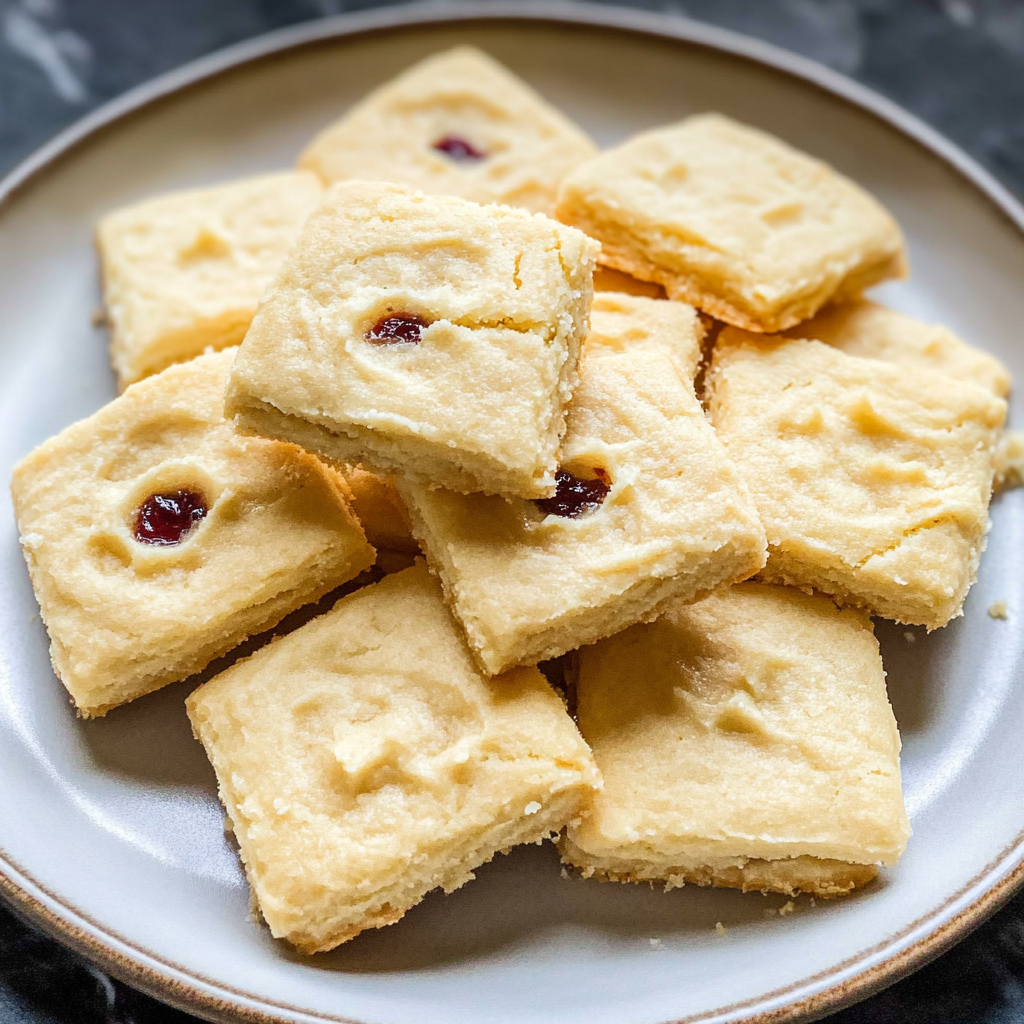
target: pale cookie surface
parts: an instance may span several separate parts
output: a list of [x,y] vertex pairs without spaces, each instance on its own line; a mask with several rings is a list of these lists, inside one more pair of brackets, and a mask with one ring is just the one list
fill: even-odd
[[694,605],[673,604],[661,619],[626,631],[578,652],[577,719],[605,780],[588,815],[569,827],[561,848],[565,860],[598,877],[628,881],[663,880],[670,886],[690,882],[791,893],[800,889],[832,896],[869,881],[880,864],[892,865],[903,851],[910,831],[902,800],[897,727],[887,699],[878,645],[866,614],[837,608],[832,600],[787,588],[749,582],[722,589]]
[[684,303],[663,301],[619,292],[595,293],[591,314],[591,329],[584,342],[584,351],[588,357],[609,353],[633,351],[660,351],[670,356],[684,380],[693,381],[702,356],[702,343],[705,331],[696,310]]
[[565,425],[564,410],[576,381],[580,343],[587,330],[597,243],[541,215],[499,206],[481,206],[456,197],[428,196],[386,183],[351,182],[332,186],[268,291],[239,352],[228,391],[227,410],[245,430],[294,441],[334,459],[402,473],[458,490],[540,496],[553,493],[557,446]]
[[832,297],[854,295],[875,282],[904,272],[903,240],[896,222],[871,196],[826,165],[764,133],[711,113],[641,134],[574,170],[563,183],[557,207],[557,216],[602,242],[602,262],[639,278],[660,283],[671,298],[683,300],[722,321],[763,333],[781,330],[811,316]]
[[1005,366],[992,355],[968,344],[942,325],[928,324],[868,300],[856,300],[827,306],[813,318],[786,331],[788,337],[821,341],[854,356],[876,359],[915,369],[933,370],[961,380],[971,381],[1005,398],[1011,387],[1011,377]]
[[557,696],[534,667],[519,669],[490,681],[476,669],[435,582],[421,563],[341,600],[334,609],[211,680],[188,699],[189,717],[216,770],[220,788],[259,907],[273,934],[309,953],[329,949],[366,929],[394,923],[432,889],[454,890],[473,877],[473,870],[513,844],[536,842],[565,825],[599,782],[591,754]]
[[456,195],[482,203],[502,203],[550,214],[561,181],[570,170],[598,153],[592,141],[562,113],[543,100],[536,92],[491,57],[472,47],[460,47],[432,56],[370,94],[338,122],[324,130],[301,155],[299,165],[317,173],[327,183],[350,179],[396,181],[432,194]]
[[960,613],[985,543],[993,475],[993,453],[1006,412],[1006,404],[978,385],[939,374],[852,356],[816,341],[763,338],[727,327],[719,336],[707,382],[712,423],[747,483],[768,535],[769,559],[761,578],[815,588],[898,621],[938,628]]
[[307,172],[290,171],[235,181],[205,189],[159,196],[108,214],[97,227],[97,242],[102,262],[105,306],[111,333],[111,358],[121,388],[176,362],[192,359],[208,348],[219,349],[241,342],[260,299],[323,192],[317,177]]
[[[223,394],[233,349],[175,366],[132,387],[93,416],[70,427],[32,452],[15,468],[12,490],[22,546],[50,639],[53,667],[83,715],[91,717],[195,672],[251,635],[269,628],[294,609],[319,598],[371,565],[375,556],[347,505],[347,488],[339,476],[296,446],[236,435],[223,416]],[[207,512],[175,544],[145,543],[137,539],[140,508],[154,495],[175,495],[183,491],[199,496]]]
[[707,421],[689,383],[680,378],[668,356],[655,350],[584,357],[580,385],[569,411],[569,427],[561,450],[562,468],[588,486],[602,483],[610,489],[597,507],[584,507],[579,517],[545,511],[545,503],[455,493],[401,480],[397,482],[410,510],[413,526],[480,663],[491,673],[556,656],[653,616],[669,598],[690,599],[723,583],[746,578],[765,565],[765,535],[745,487]]

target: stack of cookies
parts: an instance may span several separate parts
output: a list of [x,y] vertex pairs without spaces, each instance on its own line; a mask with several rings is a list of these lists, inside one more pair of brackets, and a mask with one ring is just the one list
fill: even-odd
[[434,888],[457,889],[500,850],[556,836],[563,860],[589,878],[837,895],[864,884],[900,857],[910,833],[900,788],[899,743],[871,615],[938,629],[960,613],[983,549],[1009,376],[999,362],[952,335],[862,299],[866,287],[907,272],[900,227],[876,200],[826,165],[761,132],[712,113],[641,134],[607,152],[487,55],[463,47],[431,58],[375,92],[311,143],[294,170],[153,200],[108,215],[97,231],[119,398],[24,458],[12,486],[26,560],[51,639],[53,666],[83,716],[94,716],[199,671],[249,637],[333,592],[334,606],[210,678],[187,698],[188,715],[211,760],[257,903],[273,934],[314,953],[396,920]]

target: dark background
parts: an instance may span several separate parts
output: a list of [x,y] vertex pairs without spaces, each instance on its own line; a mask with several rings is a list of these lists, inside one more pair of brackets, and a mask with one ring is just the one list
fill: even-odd
[[[812,57],[871,86],[906,107],[960,144],[1024,199],[1024,0],[636,0],[622,5],[682,14],[757,36]],[[377,0],[0,0],[0,177],[65,125],[130,87],[203,54],[278,27],[310,19],[383,5]],[[828,1018],[835,1024],[1024,1024],[1024,893],[945,956],[877,996]],[[195,1019],[131,991],[20,922],[0,906],[0,1024],[188,1024]]]

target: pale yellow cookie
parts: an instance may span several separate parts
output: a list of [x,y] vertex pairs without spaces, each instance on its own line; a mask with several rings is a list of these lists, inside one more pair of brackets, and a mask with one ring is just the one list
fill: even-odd
[[569,426],[561,451],[563,477],[556,498],[536,502],[481,495],[462,495],[402,479],[396,481],[410,511],[413,527],[481,665],[490,673],[551,658],[654,616],[670,598],[689,600],[721,584],[750,577],[765,564],[765,535],[746,489],[705,417],[689,380],[682,380],[666,352],[638,350],[584,357],[580,384],[569,411]]
[[749,487],[768,535],[769,559],[761,578],[818,589],[902,622],[937,628],[959,614],[985,544],[993,476],[993,453],[1006,412],[1006,403],[978,385],[933,372],[851,356],[817,341],[764,338],[728,327],[719,336],[707,382],[711,421]]
[[159,196],[107,214],[97,228],[97,243],[102,262],[105,307],[111,334],[111,358],[121,388],[169,365],[196,357],[208,348],[219,349],[241,342],[263,293],[323,192],[314,174],[290,171],[245,179],[199,190]]
[[877,359],[912,368],[935,370],[960,380],[973,381],[1003,398],[1010,391],[1011,377],[1004,365],[993,356],[964,342],[951,331],[940,325],[927,324],[873,302],[864,299],[828,305],[812,319],[788,330],[787,336],[821,341],[854,356]]
[[351,507],[364,530],[368,541],[376,548],[392,552],[419,553],[419,547],[409,530],[408,513],[392,482],[387,478],[368,472],[357,467],[345,466],[341,471],[351,492]]
[[433,55],[371,93],[336,123],[325,129],[300,156],[299,165],[317,173],[326,183],[354,179],[398,182],[429,193],[461,196],[480,203],[502,203],[550,214],[560,183],[568,171],[598,153],[592,141],[564,115],[494,59],[474,47],[464,46]]
[[93,716],[196,672],[249,636],[269,628],[293,610],[324,595],[371,565],[375,556],[348,507],[346,484],[335,472],[294,445],[238,436],[223,417],[223,394],[233,349],[172,367],[134,386],[94,415],[64,430],[23,459],[13,472],[12,491],[22,546],[50,639],[52,665],[83,716]]
[[670,298],[684,300],[720,320],[758,332],[780,331],[809,317],[831,299],[854,295],[883,278],[905,273],[903,237],[896,222],[871,196],[827,165],[796,150],[769,135],[716,114],[705,114],[641,134],[576,169],[562,183],[556,215],[602,242],[601,262],[664,287]]
[[692,382],[702,357],[702,345],[705,329],[696,310],[684,303],[663,301],[617,292],[595,293],[591,314],[591,329],[585,341],[584,350],[588,357],[609,353],[646,350],[663,352],[673,359],[681,376]]
[[687,607],[677,602],[656,622],[635,627],[578,652],[577,719],[605,781],[584,817],[570,825],[560,846],[564,860],[603,880],[664,881],[669,888],[689,882],[792,894],[801,890],[831,897],[864,884],[903,853],[910,831],[901,793],[898,731],[887,697],[880,651],[866,615],[790,588],[743,582]]
[[265,297],[234,363],[226,408],[243,430],[297,442],[332,459],[399,473],[458,490],[538,496],[553,493],[558,443],[565,425],[564,410],[576,381],[579,348],[587,329],[597,243],[543,215],[444,196],[429,196],[387,183],[350,182],[332,185]]
[[589,752],[558,697],[535,668],[522,668],[490,681],[476,669],[436,584],[421,563],[342,599],[334,609],[227,670],[193,693],[187,702],[190,719],[212,762],[253,891],[271,932],[308,953],[329,949],[365,930],[394,923],[433,889],[454,890],[473,878],[473,871],[498,853],[520,843],[539,842],[568,823],[600,781]]
[[659,285],[652,282],[642,281],[614,268],[605,266],[599,266],[595,269],[594,280],[594,292],[618,292],[656,299],[666,299],[665,290]]

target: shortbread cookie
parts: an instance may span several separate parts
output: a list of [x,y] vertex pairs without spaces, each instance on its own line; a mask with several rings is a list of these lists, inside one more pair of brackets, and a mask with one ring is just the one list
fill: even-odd
[[816,341],[763,338],[727,327],[719,336],[707,382],[712,423],[747,483],[768,535],[769,560],[761,578],[821,590],[895,620],[937,628],[959,614],[984,548],[993,475],[993,453],[1007,405],[980,386],[932,372],[851,356]]
[[934,370],[958,379],[973,381],[1003,398],[1008,394],[1011,383],[1010,374],[1003,364],[993,356],[964,342],[951,331],[940,325],[927,324],[873,302],[864,299],[829,305],[813,318],[787,331],[787,336],[822,341],[853,356],[877,359],[916,369]]
[[657,299],[666,299],[665,290],[659,285],[652,282],[642,281],[612,267],[599,266],[595,269],[594,278],[594,292],[620,292],[628,294]]
[[645,350],[663,352],[672,358],[681,376],[692,382],[702,357],[702,346],[705,330],[695,309],[685,303],[663,301],[616,292],[595,293],[591,314],[591,329],[585,341],[584,350],[588,358],[608,353]]
[[720,320],[758,332],[780,331],[811,316],[830,299],[853,295],[884,278],[904,274],[904,243],[896,222],[872,197],[833,169],[764,133],[711,113],[641,134],[574,170],[563,183],[557,207],[557,216],[602,242],[602,262],[639,278],[662,284],[670,297],[688,302]]
[[342,473],[351,493],[351,507],[364,531],[368,540],[375,548],[393,552],[419,553],[419,547],[410,531],[407,511],[393,483],[387,478],[368,472],[357,467],[345,466]]
[[243,430],[294,441],[335,460],[400,473],[455,489],[538,497],[554,493],[557,444],[564,429],[564,410],[576,381],[579,346],[587,331],[597,245],[582,234],[538,214],[496,206],[482,206],[454,197],[429,197],[392,184],[355,182],[333,185],[267,293],[240,350],[228,388],[227,409]]
[[32,452],[15,468],[12,491],[23,551],[50,638],[52,665],[83,716],[94,716],[195,672],[245,639],[274,625],[289,612],[324,595],[371,565],[375,556],[347,505],[347,486],[336,473],[294,445],[238,436],[223,417],[223,394],[234,349],[178,365],[133,386],[93,416],[70,427]]
[[831,599],[783,587],[743,582],[689,606],[674,604],[658,622],[638,626],[578,652],[577,719],[605,780],[586,817],[570,825],[560,846],[564,860],[603,880],[664,881],[669,888],[686,883],[833,896],[870,881],[880,864],[893,865],[903,851],[910,831],[901,793],[898,732],[887,698],[878,645],[866,614],[837,608]]
[[99,225],[96,239],[103,265],[104,297],[111,336],[111,358],[121,388],[176,362],[190,359],[208,350],[240,344],[262,295],[323,192],[317,178],[308,172],[289,171],[236,181],[206,189],[160,196],[108,214]]
[[329,949],[367,929],[394,923],[433,889],[454,890],[473,878],[475,868],[516,844],[541,841],[574,818],[599,781],[590,753],[558,698],[535,668],[518,669],[492,681],[483,677],[475,667],[437,586],[421,563],[342,599],[334,609],[230,668],[193,693],[187,703],[193,727],[211,759],[259,908],[273,933],[308,953]]
[[399,182],[431,194],[455,195],[481,203],[502,203],[550,214],[561,181],[571,169],[598,154],[595,145],[580,129],[503,66],[476,48],[464,46],[434,55],[368,95],[343,118],[323,131],[300,156],[299,165],[317,173],[326,183],[352,179]]
[[720,584],[750,577],[765,564],[765,535],[746,489],[706,419],[689,382],[681,379],[667,355],[654,350],[584,357],[580,385],[569,411],[569,428],[563,443],[559,490],[555,497],[535,502],[480,495],[462,495],[401,479],[396,482],[410,510],[413,527],[481,665],[490,673],[554,657],[651,617],[671,598],[690,600]]

